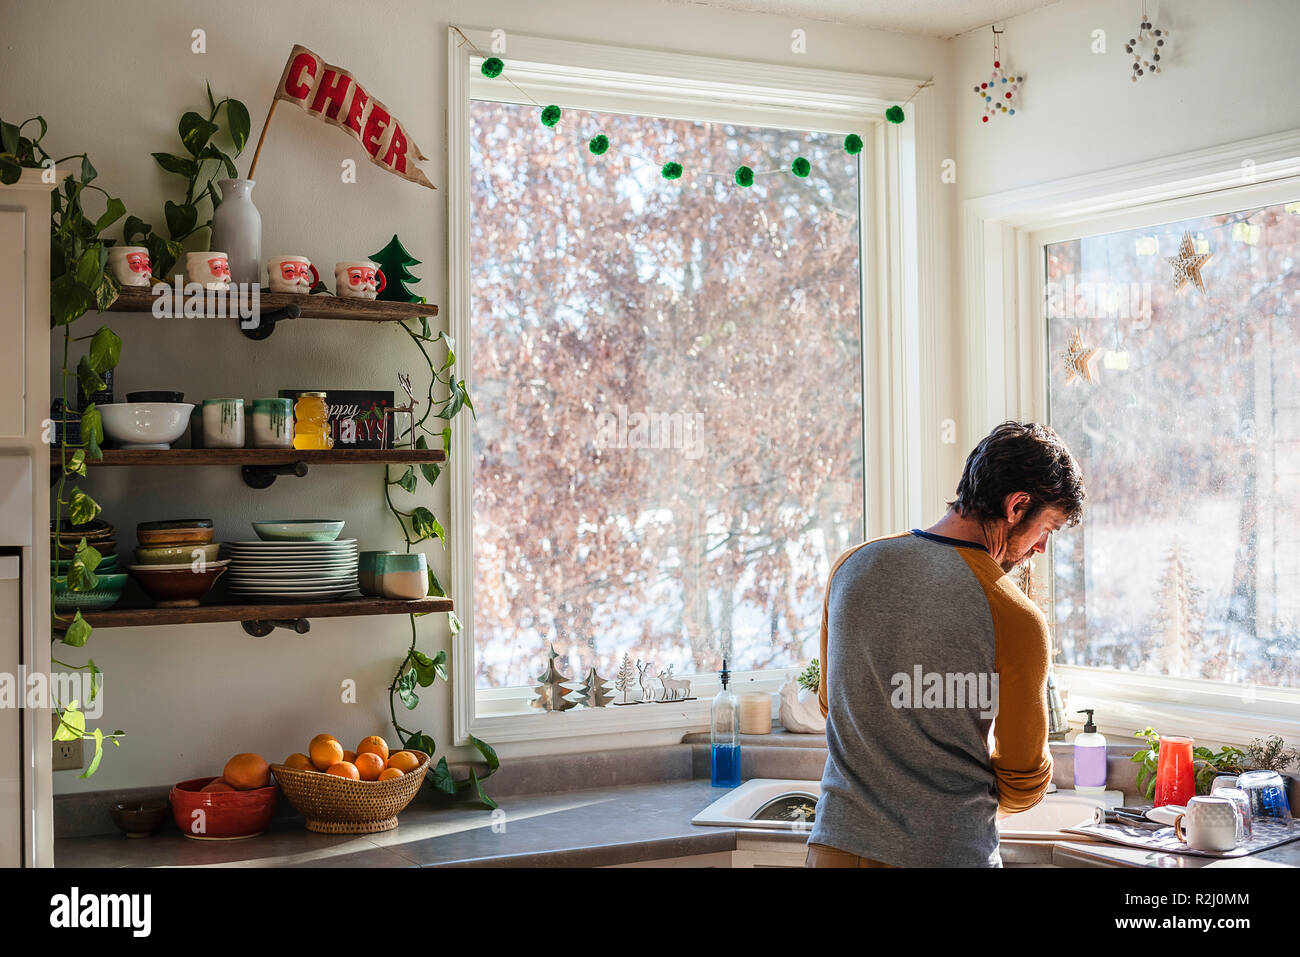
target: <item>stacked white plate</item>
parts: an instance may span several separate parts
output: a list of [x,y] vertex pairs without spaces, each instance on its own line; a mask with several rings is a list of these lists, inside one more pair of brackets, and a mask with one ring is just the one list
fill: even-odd
[[227,553],[231,560],[225,579],[232,595],[254,601],[318,601],[338,598],[358,590],[358,546],[355,538],[328,542],[286,542],[248,541],[227,543]]

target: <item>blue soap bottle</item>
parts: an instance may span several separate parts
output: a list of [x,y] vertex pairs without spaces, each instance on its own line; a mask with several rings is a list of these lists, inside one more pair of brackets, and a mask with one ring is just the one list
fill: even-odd
[[739,713],[737,696],[728,688],[730,676],[725,657],[720,675],[721,689],[712,701],[710,738],[711,770],[712,786],[732,789],[741,784],[741,760],[739,736]]

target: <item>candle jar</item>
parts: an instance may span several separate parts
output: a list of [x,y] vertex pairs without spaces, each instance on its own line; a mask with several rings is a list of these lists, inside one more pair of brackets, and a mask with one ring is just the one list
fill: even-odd
[[770,734],[772,722],[771,716],[772,696],[766,693],[749,692],[739,695],[740,734]]
[[331,449],[334,443],[330,430],[325,392],[304,392],[299,395],[294,408],[294,432],[293,447],[300,450]]
[[252,426],[253,446],[257,448],[290,448],[294,444],[292,401],[286,398],[262,398],[253,400]]
[[203,404],[203,444],[205,448],[244,448],[245,442],[244,401],[239,398],[220,398],[218,399],[204,399]]
[[1195,795],[1195,771],[1193,759],[1193,738],[1179,736],[1162,736],[1160,740],[1154,801],[1156,807],[1173,804],[1183,806]]

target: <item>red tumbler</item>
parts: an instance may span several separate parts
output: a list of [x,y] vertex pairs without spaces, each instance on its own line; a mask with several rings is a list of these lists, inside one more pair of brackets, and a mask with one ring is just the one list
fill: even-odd
[[1191,797],[1195,795],[1195,771],[1193,759],[1193,739],[1189,737],[1163,735],[1160,739],[1154,801],[1155,806],[1172,805],[1186,805]]

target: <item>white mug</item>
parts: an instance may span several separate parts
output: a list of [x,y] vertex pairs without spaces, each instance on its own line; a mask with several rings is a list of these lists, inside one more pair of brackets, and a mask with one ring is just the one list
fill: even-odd
[[113,246],[108,249],[108,265],[121,286],[129,286],[150,287],[151,263],[147,248],[140,246]]
[[335,276],[336,282],[336,295],[342,297],[374,300],[379,292],[386,288],[386,279],[378,264],[368,260],[336,262]]
[[1175,833],[1178,839],[1194,849],[1217,852],[1229,851],[1236,847],[1238,827],[1238,812],[1232,801],[1222,797],[1201,795],[1189,799],[1186,813],[1178,815],[1174,821]]
[[267,263],[268,285],[271,292],[278,293],[308,294],[315,283],[319,282],[319,274],[314,266],[307,257],[292,255],[283,255],[270,258]]
[[207,289],[229,289],[231,280],[228,255],[224,252],[214,251],[186,253],[186,276],[188,281],[200,283]]

